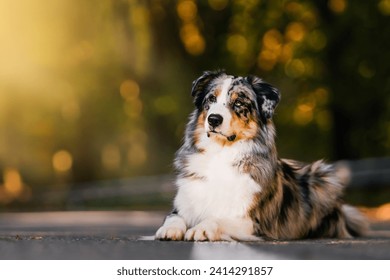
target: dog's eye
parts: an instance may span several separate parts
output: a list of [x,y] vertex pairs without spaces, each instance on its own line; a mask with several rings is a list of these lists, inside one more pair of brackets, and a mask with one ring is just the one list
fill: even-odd
[[237,100],[236,100],[234,104],[235,107],[241,107],[243,105],[241,101]]
[[214,95],[210,95],[208,98],[208,100],[211,104],[212,103],[216,102],[216,97]]

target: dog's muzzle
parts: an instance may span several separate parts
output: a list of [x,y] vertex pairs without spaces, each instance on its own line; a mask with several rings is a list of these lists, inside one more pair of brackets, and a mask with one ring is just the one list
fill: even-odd
[[236,135],[235,134],[228,136],[219,131],[214,130],[223,123],[223,117],[219,114],[210,114],[207,119],[208,123],[210,126],[210,130],[207,134],[208,138],[210,135],[210,133],[214,133],[219,134],[227,138],[228,141],[233,141],[236,139]]

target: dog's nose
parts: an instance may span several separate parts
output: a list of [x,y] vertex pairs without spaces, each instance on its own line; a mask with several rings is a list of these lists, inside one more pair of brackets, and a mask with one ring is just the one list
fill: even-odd
[[223,117],[221,115],[217,114],[210,114],[208,118],[208,122],[210,125],[211,126],[215,128],[216,127],[222,124],[223,120]]

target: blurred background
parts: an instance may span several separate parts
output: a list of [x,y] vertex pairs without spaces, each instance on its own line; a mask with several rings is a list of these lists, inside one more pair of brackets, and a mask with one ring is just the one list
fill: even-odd
[[310,1],[306,0],[201,0],[108,0],[96,1],[56,0],[1,0],[0,8],[0,211],[22,211],[112,209],[166,210],[170,208],[173,192],[172,161],[176,150],[180,145],[188,115],[193,108],[190,92],[191,84],[204,70],[223,69],[235,75],[256,74],[281,89],[282,97],[275,119],[278,135],[277,144],[280,157],[309,161],[323,158],[329,161],[340,161],[350,175],[351,188],[346,201],[364,206],[379,206],[376,210],[390,209],[390,108],[390,0],[363,1],[331,0]]

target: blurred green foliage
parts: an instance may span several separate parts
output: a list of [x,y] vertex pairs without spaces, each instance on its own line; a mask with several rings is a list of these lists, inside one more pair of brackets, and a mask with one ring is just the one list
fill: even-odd
[[386,156],[390,156],[390,1],[306,0],[248,0],[181,0],[177,1],[159,0],[115,0],[93,1],[59,0],[19,1],[3,0],[0,5],[0,166],[3,176],[0,192],[0,203],[6,204],[16,201],[28,201],[34,191],[68,188],[68,183],[166,173],[170,172],[174,152],[179,146],[192,104],[190,93],[191,82],[200,75],[202,71],[222,68],[233,74],[255,74],[274,84],[282,91],[282,98],[275,119],[278,135],[277,142],[280,156],[309,161],[321,158],[331,160]]

